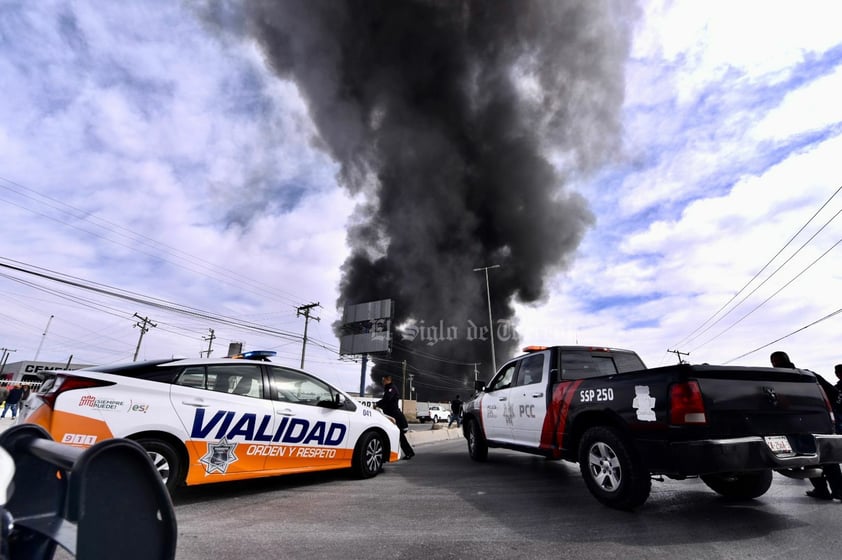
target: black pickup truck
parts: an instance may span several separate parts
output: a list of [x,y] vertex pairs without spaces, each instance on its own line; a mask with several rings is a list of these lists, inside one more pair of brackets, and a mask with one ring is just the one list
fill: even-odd
[[477,394],[464,406],[463,429],[471,459],[485,461],[490,447],[506,448],[578,463],[589,491],[603,504],[626,511],[642,505],[649,496],[653,475],[679,479],[698,476],[715,492],[733,499],[751,499],[763,495],[771,485],[773,470],[794,478],[815,475],[820,464],[842,462],[842,435],[834,435],[834,421],[830,404],[814,373],[806,370],[758,367],[735,367],[684,364],[648,369],[634,351],[580,346],[526,347],[526,353],[504,364],[490,382],[477,382]]

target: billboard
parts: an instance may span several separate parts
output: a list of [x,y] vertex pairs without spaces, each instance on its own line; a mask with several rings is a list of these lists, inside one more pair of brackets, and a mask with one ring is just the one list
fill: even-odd
[[363,354],[383,352],[389,352],[391,347],[391,321],[393,314],[393,301],[388,299],[364,303],[344,306],[340,340],[340,355]]

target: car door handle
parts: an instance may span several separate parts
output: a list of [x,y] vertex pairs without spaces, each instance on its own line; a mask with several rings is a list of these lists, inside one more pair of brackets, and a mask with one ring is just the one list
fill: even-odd
[[507,399],[507,397],[499,397],[498,400],[501,401],[506,401]]
[[276,414],[286,416],[295,416],[295,414],[292,410],[288,409],[283,409],[285,410],[278,410],[277,409]]
[[540,398],[544,396],[542,392],[538,392],[540,393],[533,393],[532,396],[534,398]]
[[182,405],[190,406],[198,408],[207,408],[209,405],[200,401],[198,402],[182,401]]

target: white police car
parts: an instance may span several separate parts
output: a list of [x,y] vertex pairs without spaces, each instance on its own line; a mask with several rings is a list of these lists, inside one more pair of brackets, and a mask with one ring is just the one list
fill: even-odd
[[399,431],[392,420],[377,410],[365,407],[340,390],[306,372],[270,363],[265,358],[274,352],[244,353],[240,359],[170,359],[56,372],[24,404],[21,421],[42,425],[56,441],[86,447],[107,438],[123,437],[135,440],[146,449],[170,491],[182,484],[189,485],[333,469],[352,468],[362,479],[377,475],[384,463],[399,459]]

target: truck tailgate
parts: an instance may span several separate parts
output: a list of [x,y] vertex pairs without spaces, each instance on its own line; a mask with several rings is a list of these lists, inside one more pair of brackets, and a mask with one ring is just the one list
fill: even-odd
[[732,437],[822,433],[826,434],[833,433],[833,426],[822,390],[811,371],[775,368],[748,368],[713,366],[690,366],[687,379],[694,379],[698,382],[704,399],[707,419],[707,437]]

